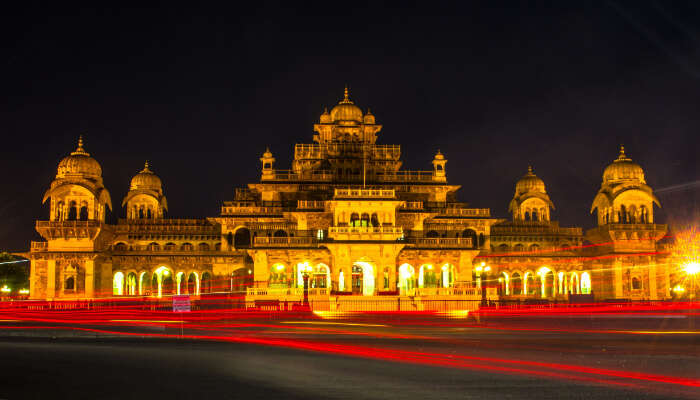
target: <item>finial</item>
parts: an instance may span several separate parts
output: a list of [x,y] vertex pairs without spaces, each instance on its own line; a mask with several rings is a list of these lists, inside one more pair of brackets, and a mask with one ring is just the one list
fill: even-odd
[[75,151],[70,154],[73,155],[84,155],[89,156],[89,152],[88,154],[84,149],[83,144],[83,139],[82,135],[79,135],[78,146]]
[[323,114],[328,114],[328,108],[326,107],[324,107],[324,111]]
[[622,161],[631,160],[626,156],[625,152],[625,148],[623,144],[621,144],[620,147],[619,155],[616,161]]
[[344,98],[341,102],[341,104],[343,104],[352,103],[352,102],[349,97],[349,90],[347,85],[345,85],[344,94]]
[[372,115],[371,110],[368,106],[367,113],[365,114],[369,115]]
[[529,174],[533,174],[533,169],[531,165],[528,165],[528,172]]
[[146,160],[144,166],[144,170],[143,168],[142,172],[151,172],[149,168],[149,164],[148,160]]

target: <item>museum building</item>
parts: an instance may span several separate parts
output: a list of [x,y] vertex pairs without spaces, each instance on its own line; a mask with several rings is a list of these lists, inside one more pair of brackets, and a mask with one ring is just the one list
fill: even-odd
[[562,227],[550,218],[555,204],[548,196],[544,182],[529,168],[516,184],[507,219],[493,218],[488,208],[472,208],[456,199],[460,186],[447,182],[447,158],[438,149],[428,170],[414,171],[402,169],[400,145],[376,144],[382,127],[368,110],[365,114],[350,98],[347,88],[343,99],[329,111],[324,111],[314,129],[313,144],[296,144],[291,169],[276,169],[274,154],[268,149],[261,155],[261,180],[236,190],[233,200],[224,202],[219,216],[196,219],[166,218],[168,205],[161,181],[148,164],[133,178],[121,205],[123,218],[112,224],[106,222],[107,209],[114,211],[109,190],[103,185],[101,165],[87,152],[81,138],[78,148],[60,161],[55,179],[42,200],[49,203],[49,219],[36,221],[36,228],[45,241],[31,243],[30,298],[35,299],[78,299],[137,296],[161,297],[175,294],[244,293],[249,300],[301,301],[306,281],[308,297],[318,304],[338,304],[355,300],[392,300],[420,308],[430,300],[475,300],[484,295],[491,299],[533,299],[566,300],[570,295],[591,294],[597,299],[662,299],[670,297],[668,269],[656,250],[668,227],[654,223],[654,204],[661,206],[645,180],[643,169],[625,154],[624,146],[603,173],[602,183],[589,211],[597,216],[597,226],[585,233],[579,227]]

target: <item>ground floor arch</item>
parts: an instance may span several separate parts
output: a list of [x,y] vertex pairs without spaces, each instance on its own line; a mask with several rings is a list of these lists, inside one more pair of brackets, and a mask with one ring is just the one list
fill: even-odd
[[398,290],[400,295],[413,295],[415,292],[416,283],[415,270],[410,264],[402,264],[398,269]]

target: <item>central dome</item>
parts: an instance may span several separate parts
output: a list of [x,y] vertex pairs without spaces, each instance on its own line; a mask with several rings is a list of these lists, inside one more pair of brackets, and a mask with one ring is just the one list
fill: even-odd
[[363,122],[363,114],[360,108],[353,103],[349,98],[349,93],[346,86],[343,100],[331,110],[330,115],[332,122],[345,121],[353,121],[359,123]]
[[617,159],[604,170],[603,177],[603,183],[625,180],[635,180],[641,183],[645,183],[645,179],[644,172],[640,165],[634,162],[629,158],[625,154],[624,146],[621,146],[620,153]]
[[545,186],[544,182],[538,177],[534,174],[531,166],[528,166],[528,172],[516,183],[516,195],[518,195],[529,192],[533,192],[546,193]]
[[131,179],[130,190],[137,190],[142,189],[153,190],[158,192],[162,192],[162,183],[159,177],[152,172],[149,168],[148,162],[146,161],[144,169]]
[[82,175],[82,177],[98,179],[101,178],[102,171],[99,163],[84,150],[82,137],[80,137],[77,149],[68,156],[62,159],[59,163],[57,170],[57,178],[63,178],[69,175]]

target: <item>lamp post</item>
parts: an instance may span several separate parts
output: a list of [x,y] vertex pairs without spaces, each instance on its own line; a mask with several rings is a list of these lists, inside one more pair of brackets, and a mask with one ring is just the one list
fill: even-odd
[[301,267],[303,283],[303,300],[302,305],[305,309],[309,307],[308,293],[309,283],[309,273],[311,269],[309,265],[305,263]]
[[485,283],[488,273],[491,269],[491,267],[486,265],[485,262],[482,262],[481,265],[476,267],[475,270],[479,276],[479,285],[481,289],[481,306],[483,307],[487,306],[486,287]]
[[690,286],[689,299],[692,300],[696,295],[695,290],[696,292],[695,281],[700,273],[700,263],[696,262],[690,262],[683,265],[683,269],[686,273],[690,281]]

